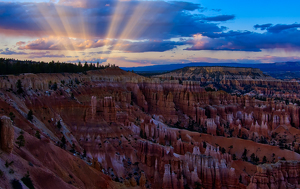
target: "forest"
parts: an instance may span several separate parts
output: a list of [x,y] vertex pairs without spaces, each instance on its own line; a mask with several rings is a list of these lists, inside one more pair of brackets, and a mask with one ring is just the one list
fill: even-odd
[[6,75],[13,74],[15,75],[23,73],[64,73],[62,72],[70,73],[87,72],[85,71],[92,70],[103,69],[110,66],[114,67],[116,65],[100,65],[99,62],[95,63],[89,63],[85,62],[83,65],[81,62],[75,63],[77,64],[72,63],[54,62],[55,61],[47,62],[37,62],[29,60],[22,61],[13,59],[10,59],[0,58],[0,75]]

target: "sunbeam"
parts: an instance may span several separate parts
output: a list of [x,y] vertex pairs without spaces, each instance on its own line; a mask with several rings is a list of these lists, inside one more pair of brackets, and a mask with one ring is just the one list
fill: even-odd
[[[39,11],[43,16],[45,23],[40,23],[41,26],[45,28],[49,28],[47,27],[49,26],[54,35],[53,37],[57,37],[62,36],[69,37],[68,33],[65,28],[65,24],[63,23],[61,18],[56,10],[55,5],[52,3],[46,3],[48,4],[42,3],[36,4]],[[47,11],[49,7],[54,9],[51,10],[55,10],[56,15],[57,15],[56,19],[50,19]],[[70,56],[70,50],[75,50],[75,48],[70,49],[65,46],[65,43],[61,43],[64,47],[67,56]],[[51,7],[52,6],[54,7]]]
[[145,22],[145,14],[148,13],[150,8],[153,8],[151,9],[152,11],[154,7],[150,7],[155,5],[155,3],[151,1],[147,1],[142,3],[140,2],[134,7],[134,11],[131,15],[130,18],[126,24],[126,25],[120,36],[119,36],[117,40],[117,44],[115,45],[111,48],[111,52],[108,56],[108,61],[110,61],[109,57],[113,57],[116,53],[119,53],[118,48],[119,47],[121,47],[127,43],[125,42],[131,41],[134,39],[138,39],[142,36],[141,35],[152,23],[156,21],[159,16],[159,12],[164,11],[164,8],[158,6],[155,10],[150,16],[148,15],[147,19],[148,23],[143,23],[144,20]]

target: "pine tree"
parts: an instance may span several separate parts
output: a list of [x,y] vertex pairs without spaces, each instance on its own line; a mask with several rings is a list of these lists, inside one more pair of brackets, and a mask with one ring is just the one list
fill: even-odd
[[86,150],[84,149],[83,153],[83,157],[86,157]]
[[61,144],[62,142],[61,147],[61,148],[65,148],[66,142],[66,140],[64,136],[63,136],[61,140]]
[[12,111],[11,113],[10,111],[9,116],[12,121],[13,121],[15,117],[15,116]]
[[264,156],[262,162],[263,163],[267,163],[267,159],[266,156]]
[[22,83],[20,79],[19,79],[16,84],[17,88],[17,93],[20,94],[24,92],[22,87]]
[[252,162],[255,162],[256,158],[255,160],[255,154],[253,152],[250,157]]
[[18,148],[23,147],[21,146],[25,146],[25,139],[22,133],[17,139],[16,143],[18,144]]
[[39,139],[41,139],[40,132],[38,131],[36,131],[35,136],[36,137]]
[[60,122],[60,121],[57,122],[57,126],[60,130],[62,127],[62,126]]
[[33,113],[32,110],[30,110],[27,115],[27,119],[30,121],[32,121],[33,117]]

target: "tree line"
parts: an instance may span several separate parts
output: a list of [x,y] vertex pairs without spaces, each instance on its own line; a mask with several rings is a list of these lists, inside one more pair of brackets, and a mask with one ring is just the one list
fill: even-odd
[[83,63],[79,62],[75,64],[71,63],[63,63],[51,61],[52,62],[37,62],[28,60],[24,61],[17,60],[13,59],[10,59],[0,58],[0,75],[16,74],[27,73],[63,73],[61,72],[72,73],[85,72],[89,70],[93,70],[102,69],[109,67],[115,67],[115,65],[100,65],[98,61],[96,64],[92,63],[88,64],[87,62]]

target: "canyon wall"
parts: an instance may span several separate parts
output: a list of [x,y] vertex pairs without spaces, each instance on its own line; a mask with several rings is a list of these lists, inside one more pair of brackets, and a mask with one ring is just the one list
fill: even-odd
[[[2,76],[0,84],[1,148],[8,158],[10,152],[16,158],[16,162],[23,162],[21,158],[25,153],[28,160],[35,165],[47,164],[36,150],[43,146],[43,153],[48,154],[47,147],[57,156],[58,160],[48,161],[57,163],[56,169],[50,170],[60,178],[52,183],[63,183],[66,188],[86,188],[100,186],[96,178],[107,180],[104,188],[132,187],[143,188],[248,188],[278,188],[285,186],[297,187],[299,163],[293,161],[300,158],[299,140],[299,106],[261,94],[267,99],[261,100],[251,96],[231,94],[221,90],[215,91],[206,91],[202,80],[174,80],[159,78],[147,78],[116,68],[108,68],[103,70],[89,71],[85,74],[22,74],[18,76]],[[265,76],[258,70],[238,70],[217,70],[243,76],[230,77],[228,85],[235,86],[240,82],[257,83],[262,82],[268,86],[279,85],[283,91],[287,88],[296,89],[298,84],[286,84],[282,81],[277,81]],[[57,172],[64,169],[64,165],[58,161],[67,162],[66,156],[71,162],[67,168],[68,172],[75,162],[86,168],[82,173],[77,175],[74,182],[66,171]],[[19,148],[16,142],[21,130],[25,133],[25,145]],[[19,94],[16,85],[17,80],[21,80],[24,92]],[[81,174],[92,175],[90,185],[86,184],[88,179]],[[13,169],[25,175],[20,167],[21,163]],[[37,175],[32,174],[33,183],[38,185]],[[33,111],[33,118],[28,120],[29,109]],[[252,72],[248,78],[242,74]],[[57,88],[51,87],[56,82]],[[278,161],[284,158],[289,161]],[[283,176],[277,177],[280,171]],[[207,73],[215,71],[207,69]],[[219,83],[226,82],[222,78]],[[25,168],[32,170],[30,165]],[[9,185],[9,180],[3,183]],[[0,158],[4,162],[8,159]]]

